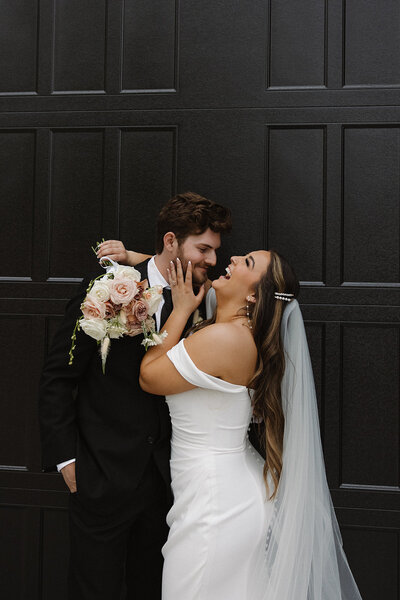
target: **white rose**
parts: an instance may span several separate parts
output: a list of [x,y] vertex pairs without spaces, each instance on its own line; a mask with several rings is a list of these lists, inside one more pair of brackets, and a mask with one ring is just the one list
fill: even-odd
[[107,324],[105,320],[96,318],[90,319],[84,319],[80,322],[80,326],[86,334],[98,341],[103,339],[106,334]]
[[162,286],[160,285],[151,287],[144,292],[144,297],[149,307],[148,313],[150,316],[154,315],[157,310],[162,297]]
[[109,287],[105,282],[97,281],[93,286],[89,294],[96,297],[98,301],[102,302],[106,302],[110,297],[110,292]]
[[133,267],[125,266],[118,266],[118,267],[115,272],[115,277],[122,277],[120,278],[126,277],[126,278],[134,280],[136,282],[140,282],[141,278],[141,276],[139,272]]

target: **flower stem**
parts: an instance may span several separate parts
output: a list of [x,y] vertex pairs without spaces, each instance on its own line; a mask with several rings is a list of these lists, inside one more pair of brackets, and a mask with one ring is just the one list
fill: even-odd
[[76,321],[72,336],[71,335],[72,344],[71,342],[71,347],[69,353],[69,358],[70,356],[69,363],[67,364],[72,365],[74,357],[73,354],[74,351],[76,346],[75,342],[76,340],[76,334],[80,329],[80,319],[79,317]]

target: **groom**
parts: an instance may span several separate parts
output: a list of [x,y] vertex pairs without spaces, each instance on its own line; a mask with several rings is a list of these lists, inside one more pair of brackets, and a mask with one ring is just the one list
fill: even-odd
[[[125,584],[128,600],[158,600],[161,596],[162,548],[168,533],[165,519],[171,503],[169,463],[170,445],[170,421],[166,403],[160,398],[143,392],[138,383],[140,363],[143,356],[142,336],[113,339],[104,376],[95,340],[81,332],[77,336],[74,363],[68,366],[71,337],[89,281],[85,279],[77,296],[68,303],[63,322],[55,337],[43,370],[40,386],[40,417],[44,470],[59,468],[70,491],[70,547],[69,600],[119,600]],[[150,285],[163,285],[163,299],[156,314],[157,328],[161,328],[173,308],[167,282],[167,271],[170,261],[179,257],[185,267],[190,259],[193,266],[193,280],[198,286],[207,280],[207,268],[216,264],[216,251],[220,244],[220,234],[232,228],[228,209],[189,191],[174,197],[162,208],[157,221],[157,255],[136,267],[142,279],[148,279]]]

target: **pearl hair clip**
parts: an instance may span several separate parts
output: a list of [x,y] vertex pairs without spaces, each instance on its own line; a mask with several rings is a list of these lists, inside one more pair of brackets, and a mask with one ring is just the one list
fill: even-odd
[[275,299],[284,301],[289,302],[293,299],[294,295],[295,294],[283,293],[279,292],[275,292],[274,295]]

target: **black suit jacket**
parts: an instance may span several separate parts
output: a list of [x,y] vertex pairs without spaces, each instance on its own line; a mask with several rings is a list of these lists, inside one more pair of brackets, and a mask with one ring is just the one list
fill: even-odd
[[[39,406],[44,470],[53,470],[58,463],[76,457],[76,474],[79,499],[102,512],[116,512],[133,501],[136,488],[152,455],[166,483],[167,494],[170,494],[170,475],[169,466],[171,425],[167,406],[163,397],[151,395],[143,391],[139,385],[139,370],[144,351],[141,335],[112,340],[104,374],[103,376],[97,342],[81,331],[77,336],[73,365],[68,365],[72,332],[77,318],[81,315],[80,306],[86,293],[88,282],[87,278],[83,283],[78,294],[68,304],[63,322],[55,337],[41,376]],[[137,267],[143,279],[147,278],[147,260]]]

